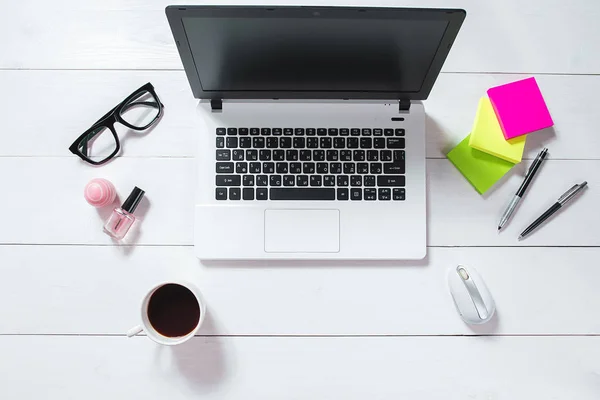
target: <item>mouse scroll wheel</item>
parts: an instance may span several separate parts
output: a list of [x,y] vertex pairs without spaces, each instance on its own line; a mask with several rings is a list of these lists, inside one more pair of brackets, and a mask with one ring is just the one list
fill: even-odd
[[458,269],[459,276],[460,275],[463,280],[468,280],[469,278],[469,276],[467,272],[464,268],[460,267]]

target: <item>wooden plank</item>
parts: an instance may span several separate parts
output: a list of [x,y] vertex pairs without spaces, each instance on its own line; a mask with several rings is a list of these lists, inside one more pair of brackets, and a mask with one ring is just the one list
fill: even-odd
[[[94,1],[79,2],[62,0],[44,4],[33,0],[13,3],[0,24],[0,48],[0,68],[105,69],[182,69],[164,13],[164,7],[171,3],[166,0],[116,2]],[[596,22],[600,16],[600,3],[586,0],[562,1],[532,1],[506,0],[500,8],[494,3],[471,0],[456,1],[451,4],[442,0],[416,1],[381,0],[371,5],[390,6],[443,7],[462,7],[468,11],[467,19],[445,66],[445,72],[502,72],[579,73],[591,74],[600,72],[600,43],[590,38],[600,37],[600,27]],[[365,5],[362,0],[311,0],[312,5]],[[263,4],[299,4],[292,0],[262,1]],[[245,4],[257,4],[253,1],[244,1]]]
[[[110,207],[98,210],[85,203],[82,192],[85,185],[92,177],[104,177],[115,183],[122,202],[135,185],[147,191],[146,198],[136,213],[142,220],[123,243],[154,245],[193,245],[196,160],[188,158],[121,158],[99,169],[85,165],[77,158],[0,158],[0,179],[11,193],[0,197],[0,209],[8,210],[0,227],[0,244],[15,243],[44,244],[115,244],[102,230],[103,222],[110,212]],[[580,160],[575,161],[553,160],[546,161],[517,213],[505,231],[498,235],[496,228],[500,215],[520,184],[527,165],[521,164],[485,196],[480,196],[447,160],[432,159],[427,161],[429,194],[428,201],[428,245],[436,246],[600,246],[600,236],[595,228],[600,225],[600,214],[594,211],[600,202],[600,161]],[[587,179],[590,187],[543,228],[526,240],[520,242],[515,239],[525,227],[557,200],[560,195],[574,184]],[[213,191],[213,187],[197,189]]]
[[11,399],[43,398],[49,400],[61,400],[67,398],[105,399],[109,398],[180,399],[201,398],[210,400],[233,399],[288,399],[341,398],[349,400],[407,398],[456,400],[470,398],[529,400],[535,398],[595,400],[598,394],[598,364],[600,337],[567,337],[439,338],[421,337],[397,338],[196,338],[180,347],[161,348],[144,338],[127,339],[122,337],[0,337],[2,388],[3,397]]
[[[0,146],[0,156],[69,156],[68,146],[92,123],[131,92],[148,81],[152,82],[166,107],[163,119],[147,134],[132,132],[122,136],[123,148],[121,155],[125,157],[156,156],[194,157],[198,135],[211,134],[203,131],[197,110],[198,101],[194,100],[183,72],[177,71],[0,71],[0,87],[12,95],[0,97],[0,107],[5,110],[3,136],[10,139],[10,145]],[[600,103],[595,93],[600,92],[600,76],[553,76],[541,75],[537,78],[548,103],[556,124],[554,129],[529,135],[525,158],[534,158],[542,145],[549,146],[552,158],[569,159],[600,159],[600,137],[597,133],[595,115]],[[427,156],[431,158],[444,157],[448,150],[470,132],[479,97],[483,96],[489,87],[519,79],[525,75],[465,74],[441,74],[429,99],[425,103],[427,115]],[[34,109],[36,117],[30,118]]]
[[[0,334],[122,334],[140,321],[140,302],[149,288],[162,281],[184,279],[196,283],[207,301],[209,322],[199,332],[203,335],[361,335],[600,334],[600,320],[592,317],[600,307],[596,284],[600,279],[600,270],[593,261],[600,257],[599,248],[556,248],[538,249],[516,248],[430,248],[427,260],[378,263],[370,262],[223,262],[201,263],[195,259],[192,247],[137,247],[126,250],[103,246],[0,246],[0,274],[3,284],[0,293],[0,304],[4,304],[0,320]],[[447,287],[446,276],[448,269],[460,264],[476,268],[485,280],[497,304],[497,317],[481,327],[471,327],[464,324],[457,313]]]

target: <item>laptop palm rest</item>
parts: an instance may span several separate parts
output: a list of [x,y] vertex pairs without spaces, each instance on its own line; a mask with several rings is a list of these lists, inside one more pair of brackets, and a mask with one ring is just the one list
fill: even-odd
[[264,213],[265,225],[265,236],[264,240],[265,252],[270,253],[335,253],[340,251],[340,210],[302,210],[268,209]]

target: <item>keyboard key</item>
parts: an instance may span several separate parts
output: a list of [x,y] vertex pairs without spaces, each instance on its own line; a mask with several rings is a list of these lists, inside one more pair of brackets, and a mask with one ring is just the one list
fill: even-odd
[[270,186],[281,186],[282,184],[282,179],[281,175],[271,175],[270,178]]
[[280,149],[276,149],[272,151],[272,159],[275,161],[284,161],[285,159],[285,151]]
[[303,163],[303,173],[306,174],[314,174],[315,172],[315,163],[311,162],[307,162]]
[[360,129],[356,128],[352,128],[351,131],[351,135],[354,136],[360,136]]
[[378,199],[383,201],[387,201],[391,199],[391,190],[388,188],[379,188],[378,191]]
[[363,150],[354,150],[353,153],[353,160],[356,161],[365,161],[365,151]]
[[371,175],[368,175],[364,176],[364,186],[369,187],[374,187],[376,182],[375,176]]
[[271,174],[274,173],[274,163],[272,162],[264,162],[263,165],[263,173],[267,174]]
[[317,131],[317,135],[319,136],[323,136],[327,135],[327,129],[325,128],[318,128]]
[[310,178],[310,186],[321,186],[322,184],[322,177],[319,175],[311,175]]
[[342,137],[335,137],[333,141],[333,147],[337,149],[342,149],[346,148],[346,139]]
[[393,153],[393,160],[394,162],[398,161],[402,161],[402,163],[405,159],[405,151],[401,150],[394,150]]
[[236,137],[227,137],[226,140],[226,147],[229,148],[237,148],[238,146],[238,138]]
[[242,192],[242,196],[243,200],[247,201],[254,200],[254,188],[243,188]]
[[340,200],[348,200],[349,198],[349,190],[346,188],[338,188],[337,191],[337,199]]
[[268,198],[268,189],[266,188],[257,188],[256,191],[256,200],[267,200]]
[[313,201],[322,200],[335,200],[335,188],[270,188],[270,200],[309,200]]
[[328,131],[329,136],[337,136],[338,134],[338,129],[336,128],[329,128]]
[[293,128],[284,128],[283,131],[284,136],[292,136],[293,134]]
[[259,157],[260,161],[271,161],[272,157],[271,150],[265,149],[267,150],[263,149],[259,151]]
[[381,163],[371,163],[370,166],[370,174],[380,174],[383,172],[383,168]]
[[286,153],[286,160],[289,161],[298,161],[299,156],[298,152],[299,151],[294,149],[292,150],[287,150]]
[[365,188],[364,191],[364,200],[371,201],[372,201],[376,200],[376,196],[377,194],[376,189],[372,188]]
[[362,189],[358,188],[352,188],[350,191],[350,196],[351,200],[353,200],[357,201],[362,200]]
[[269,128],[262,128],[261,131],[261,135],[266,136],[272,135],[271,134],[271,129]]
[[229,188],[229,196],[230,200],[240,200],[241,196],[241,192],[240,188]]
[[326,174],[329,172],[329,168],[328,163],[323,162],[319,162],[318,164],[317,162],[317,167],[316,169],[318,174]]
[[219,135],[225,135],[226,133],[226,128],[216,128],[216,134]]
[[250,150],[246,150],[246,160],[249,161],[254,161],[258,160],[258,152],[257,150],[249,149]]
[[405,189],[403,188],[394,188],[393,191],[393,200],[397,201],[401,201],[405,200]]
[[300,150],[300,161],[311,161],[312,159],[312,151],[310,150],[306,150]]
[[325,161],[325,151],[323,150],[313,150],[313,161]]
[[227,189],[225,188],[216,188],[216,200],[227,200]]
[[340,136],[349,136],[349,129],[347,128],[341,128],[339,132],[340,134]]
[[373,129],[373,136],[382,136],[383,134],[383,130],[379,128],[375,129]]
[[355,174],[355,165],[356,164],[347,162],[343,164],[343,173],[351,175],[351,174]]
[[307,128],[306,131],[306,135],[309,136],[315,136],[316,134],[316,129],[314,128]]
[[314,148],[318,148],[319,143],[318,138],[314,137],[308,137],[306,143],[306,147],[314,149]]
[[[250,137],[240,137],[239,143],[239,147],[242,148],[251,148],[252,146],[252,141]],[[229,137],[228,139],[230,139]]]
[[405,129],[401,128],[397,128],[396,130],[395,128],[395,136],[404,136],[405,134]]
[[377,186],[382,187],[400,187],[405,186],[405,176],[401,175],[379,175],[381,176],[377,176]]
[[323,182],[324,186],[335,186],[335,176],[331,175],[325,175],[323,178]]
[[289,172],[292,174],[299,174],[302,172],[301,169],[301,163],[299,162],[291,162],[289,165]]
[[256,148],[264,148],[265,146],[265,138],[263,137],[254,137],[253,140],[253,147]]
[[360,174],[368,174],[369,172],[369,167],[368,163],[357,163],[357,173]]
[[342,167],[341,163],[337,162],[333,162],[331,163],[330,164],[330,173],[334,174],[338,174],[342,173]]
[[372,138],[366,137],[362,137],[360,140],[360,148],[364,149],[368,149],[372,148]]
[[351,137],[347,139],[347,146],[345,146],[349,149],[355,149],[359,148],[359,138],[353,137]]
[[384,130],[384,136],[394,136],[394,130],[392,129],[387,128],[385,129]]
[[227,135],[237,135],[237,128],[227,128]]
[[352,175],[350,178],[350,185],[354,187],[358,186],[362,186],[362,176],[360,175]]
[[249,173],[256,174],[262,173],[261,172],[261,163],[259,162],[251,162],[249,165]]
[[286,137],[281,137],[280,140],[280,145],[279,147],[283,149],[288,149],[292,148],[292,138]]
[[230,174],[234,172],[234,163],[232,162],[217,162],[216,165],[216,173],[223,173]]
[[332,147],[332,138],[330,137],[324,137],[320,138],[320,147],[324,149],[328,149]]
[[283,178],[283,185],[286,186],[294,186],[295,184],[295,177],[292,175],[284,175]]
[[223,137],[216,136],[216,148],[224,148],[225,146],[225,142]]
[[376,150],[368,150],[367,153],[367,161],[379,161],[379,152]]
[[385,149],[386,144],[385,139],[386,138],[374,138],[374,148],[377,149]]
[[267,186],[268,184],[268,176],[266,175],[258,175],[256,178],[256,185],[259,186]]
[[362,135],[365,136],[371,136],[372,132],[373,131],[369,128],[363,128],[362,131]]
[[280,128],[273,128],[272,130],[272,134],[275,136],[281,136],[282,134],[282,129]]
[[302,136],[306,133],[305,132],[304,128],[295,128],[294,130],[294,134],[298,136]]
[[228,150],[216,150],[216,160],[219,161],[229,161],[231,158],[231,151],[227,149]]
[[254,176],[252,175],[244,175],[242,179],[242,182],[243,186],[254,186]]
[[338,175],[337,178],[337,186],[340,187],[345,187],[349,185],[349,177],[346,175]]
[[250,135],[254,136],[259,135],[260,131],[260,129],[258,128],[250,128]]
[[399,162],[388,163],[384,163],[384,174],[404,174],[405,172],[405,166],[403,161],[397,161]]
[[297,186],[308,186],[309,180],[307,175],[297,175],[296,178],[296,182]]
[[338,150],[327,150],[327,161],[338,161],[339,159],[339,154]]
[[390,150],[381,150],[380,155],[380,160],[383,161],[392,161],[392,151]]
[[293,147],[297,149],[306,147],[306,141],[304,137],[294,137],[293,140]]
[[340,150],[340,158],[339,156],[340,161],[352,161],[352,151],[350,150]]
[[268,137],[266,141],[266,147],[271,149],[278,148],[279,146],[279,141],[277,137]]
[[277,162],[276,165],[276,173],[281,174],[286,174],[289,172],[288,163],[286,162]]
[[237,162],[236,165],[236,173],[239,174],[244,174],[248,173],[248,163],[246,162]]
[[238,149],[236,149],[232,151],[232,160],[239,161],[243,161],[244,159],[244,150]]
[[401,149],[405,148],[405,139],[403,138],[388,138],[387,141],[387,148],[390,149]]
[[248,135],[249,133],[249,129],[247,128],[239,128],[238,132],[240,136],[241,135]]

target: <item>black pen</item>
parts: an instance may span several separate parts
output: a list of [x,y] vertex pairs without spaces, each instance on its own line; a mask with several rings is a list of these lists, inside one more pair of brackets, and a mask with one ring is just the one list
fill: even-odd
[[508,221],[515,210],[519,202],[525,193],[527,189],[533,178],[547,154],[548,150],[547,148],[543,148],[533,162],[526,175],[522,183],[502,216],[500,221],[498,225],[498,230],[499,232],[502,228]]
[[577,184],[572,187],[559,198],[557,202],[552,205],[552,206],[530,225],[521,233],[518,239],[520,240],[529,234],[539,226],[547,219],[560,209],[563,205],[570,201],[574,196],[587,186],[587,182],[585,180],[582,184]]

